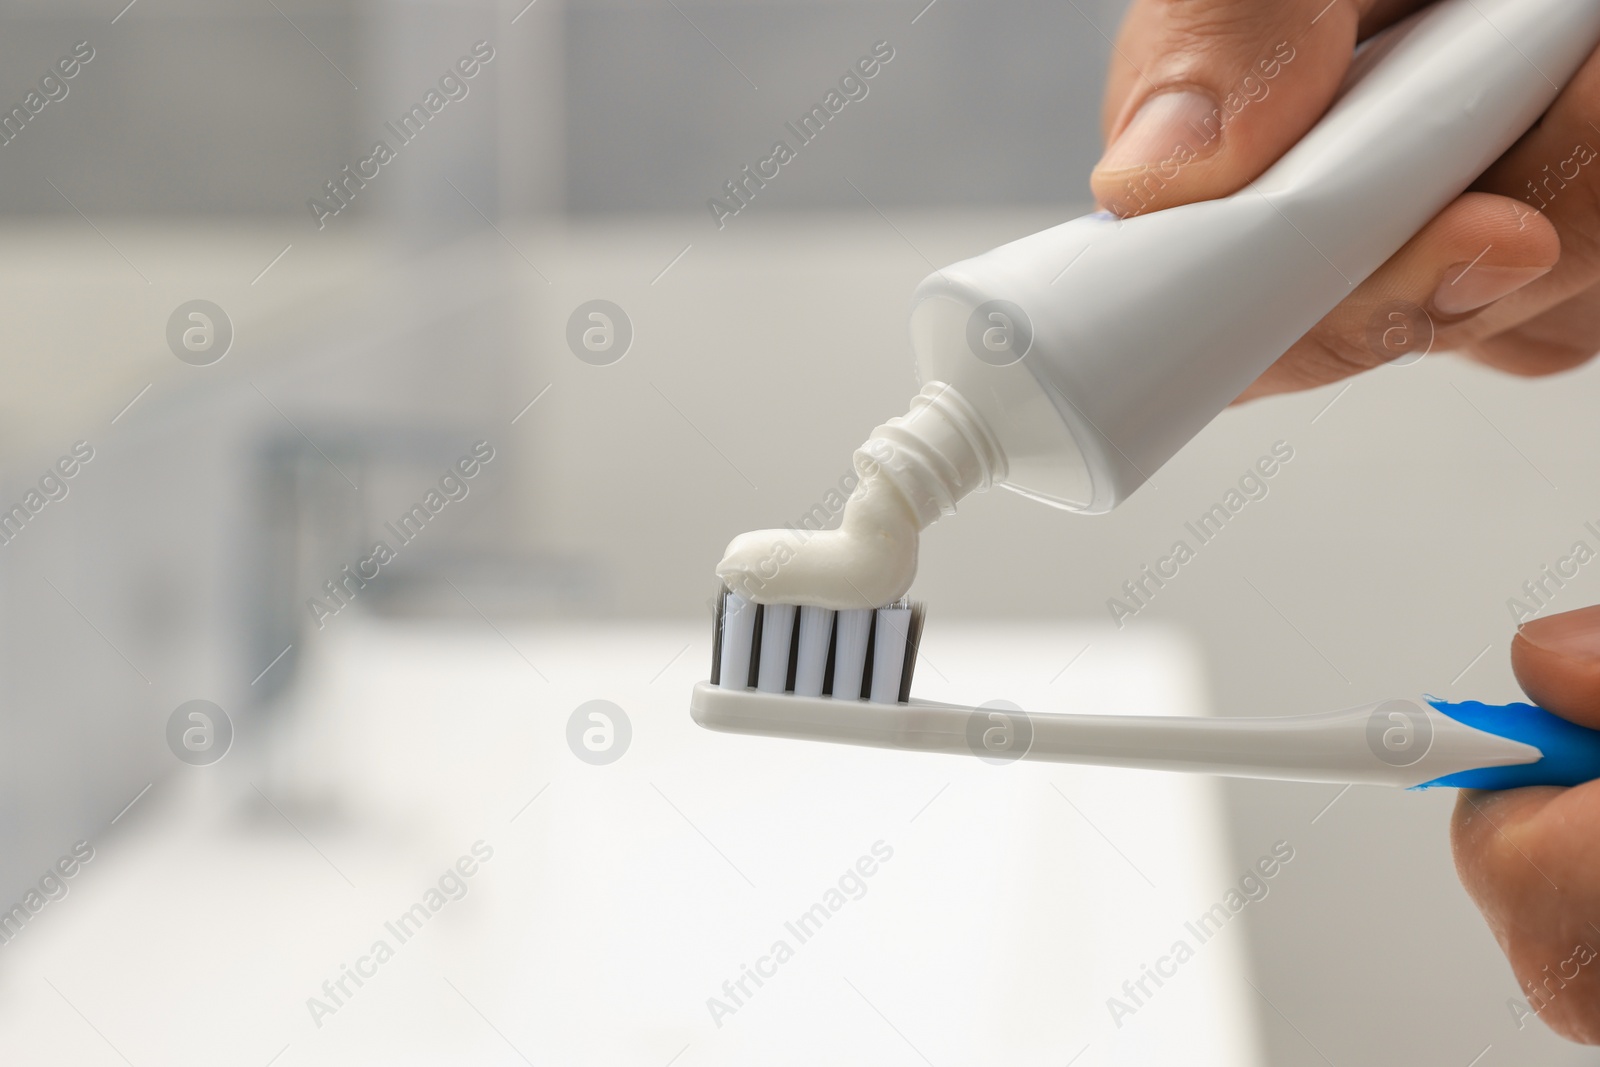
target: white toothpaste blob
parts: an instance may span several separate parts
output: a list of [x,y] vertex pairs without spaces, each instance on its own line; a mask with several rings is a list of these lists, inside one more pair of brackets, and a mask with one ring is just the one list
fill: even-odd
[[831,530],[783,529],[742,533],[731,542],[715,572],[731,590],[756,603],[788,603],[839,610],[877,607],[895,602],[909,590],[916,573],[920,532],[943,515],[954,514],[956,501],[1005,477],[1005,459],[999,445],[980,416],[953,387],[934,381],[913,399],[909,413],[878,427],[853,458],[861,479],[846,504],[839,528]]
[[[916,573],[919,535],[923,526],[900,491],[879,472],[865,473],[846,505],[839,528],[831,530],[784,529],[751,531],[732,539],[716,572],[731,590],[759,603],[786,603],[837,609],[873,607],[893,602],[909,588]],[[873,463],[865,445],[856,456],[859,471],[863,454]]]

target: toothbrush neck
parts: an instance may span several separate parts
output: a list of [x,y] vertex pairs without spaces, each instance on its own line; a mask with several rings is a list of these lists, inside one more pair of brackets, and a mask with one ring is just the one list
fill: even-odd
[[954,387],[942,382],[930,382],[913,398],[909,412],[877,427],[868,441],[855,454],[854,463],[862,478],[862,488],[879,476],[894,486],[911,510],[921,529],[945,515],[954,514],[956,503],[971,492],[984,490],[1006,476],[1006,459],[999,442],[980,414]]

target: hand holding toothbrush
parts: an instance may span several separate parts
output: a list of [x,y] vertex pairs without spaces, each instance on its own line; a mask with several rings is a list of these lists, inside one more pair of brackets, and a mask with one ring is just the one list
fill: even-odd
[[[1424,310],[1436,329],[1434,350],[1453,350],[1510,373],[1534,376],[1566,370],[1590,359],[1600,345],[1600,61],[1591,57],[1537,126],[1257,380],[1241,399],[1322,385],[1378,366],[1387,355],[1369,340],[1369,323],[1384,305],[1402,301]],[[1351,64],[1352,45],[1421,7],[1417,0],[1136,0],[1117,39],[1103,116],[1109,145],[1091,180],[1100,204],[1125,216],[1227,195],[1248,185],[1311,128],[1327,108]],[[1462,791],[1453,822],[1452,841],[1460,879],[1484,914],[1540,1019],[1571,1040],[1600,1043],[1600,784],[1570,788],[1534,787],[1491,793]],[[1519,681],[1534,701],[1560,717],[1600,728],[1600,606],[1529,622],[1515,638],[1511,657]]]
[[[1533,1010],[1551,1028],[1571,1040],[1600,1045],[1600,931],[1593,925],[1600,917],[1600,783],[1592,782],[1572,788],[1533,787],[1497,792],[1462,791],[1454,813],[1451,836],[1458,874],[1504,951]],[[1528,622],[1512,642],[1512,663],[1521,686],[1541,707],[1581,725],[1600,728],[1600,605]]]
[[[1519,376],[1549,374],[1577,366],[1600,349],[1600,59],[1592,56],[1535,128],[1266,372],[1240,399],[1323,385],[1377,366],[1386,353],[1370,341],[1370,325],[1385,305],[1404,303],[1424,310],[1436,330],[1432,349],[1455,351]],[[1426,5],[1416,0],[1135,0],[1115,44],[1103,116],[1109,146],[1092,177],[1100,204],[1125,216],[1232,194],[1249,184],[1311,128],[1329,105],[1352,62],[1353,45]]]

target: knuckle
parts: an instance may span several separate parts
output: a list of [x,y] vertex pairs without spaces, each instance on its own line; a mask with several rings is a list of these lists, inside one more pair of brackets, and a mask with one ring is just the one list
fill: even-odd
[[1345,331],[1319,326],[1306,335],[1289,352],[1290,364],[1295,374],[1302,379],[1306,387],[1314,387],[1340,380],[1371,369],[1383,361],[1368,348],[1364,336]]
[[1175,43],[1202,55],[1231,54],[1240,49],[1257,50],[1267,36],[1283,36],[1284,30],[1306,26],[1327,0],[1295,0],[1277,3],[1262,3],[1257,0],[1155,0],[1161,23],[1166,26]]
[[1593,359],[1600,345],[1592,339],[1584,343],[1575,338],[1567,339],[1534,336],[1524,329],[1513,330],[1466,346],[1467,354],[1474,359],[1504,373],[1524,377],[1543,377],[1573,369]]

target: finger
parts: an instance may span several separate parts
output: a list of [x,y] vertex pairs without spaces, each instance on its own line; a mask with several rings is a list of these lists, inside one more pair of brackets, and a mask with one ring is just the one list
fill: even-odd
[[1600,282],[1600,52],[1588,59],[1537,124],[1473,184],[1475,190],[1513,197],[1549,219],[1562,241],[1562,262],[1549,276],[1497,310],[1489,324],[1503,330],[1567,301]]
[[[1591,359],[1600,349],[1600,282],[1587,289],[1517,325],[1461,347],[1463,354],[1503,372],[1528,376],[1547,375],[1571,369]],[[1498,306],[1486,310],[1485,317],[1499,312]]]
[[1534,701],[1554,714],[1588,727],[1600,729],[1600,605],[1534,619],[1524,624],[1513,639],[1511,653],[1513,669],[1522,688]]
[[1566,1038],[1592,1044],[1600,1042],[1600,929],[1591,922],[1600,907],[1600,859],[1585,845],[1600,833],[1600,782],[1571,788],[1537,787],[1491,793],[1462,790],[1452,819],[1451,844],[1458,875],[1504,952],[1533,1013]]
[[[1492,793],[1462,792],[1452,822],[1452,848],[1461,882],[1483,912],[1536,1013],[1561,1034],[1575,1040],[1600,1044],[1600,927],[1591,924],[1600,914],[1600,857],[1585,845],[1600,835],[1600,781],[1568,789],[1541,787]],[[1532,620],[1521,628],[1512,643],[1512,664],[1520,685],[1541,706],[1583,726],[1600,727],[1600,606]]]
[[1331,101],[1349,65],[1358,33],[1421,4],[1404,0],[1186,0],[1139,0],[1119,32],[1106,103],[1107,150],[1090,179],[1097,201],[1124,216],[1233,193],[1255,178],[1312,127]]
[[[1172,0],[1135,0],[1126,15],[1112,49],[1101,115],[1102,135],[1108,139],[1136,93],[1155,85],[1143,68],[1132,61],[1137,56],[1145,64],[1160,52],[1163,26],[1171,14]],[[1424,5],[1428,0],[1360,0],[1352,4],[1359,17],[1358,39],[1363,39]],[[1312,19],[1321,14],[1329,0],[1320,0],[1314,5],[1307,1],[1307,7],[1314,12]]]
[[1448,348],[1486,308],[1547,274],[1560,258],[1561,248],[1554,227],[1542,216],[1516,201],[1484,193],[1469,193],[1453,202],[1300,340],[1241,396],[1240,400],[1327,384],[1405,355]]
[[[1600,307],[1592,299],[1600,288],[1600,62],[1599,53],[1588,60],[1538,124],[1473,185],[1479,193],[1499,193],[1502,216],[1494,218],[1496,200],[1482,200],[1482,248],[1496,245],[1479,265],[1532,266],[1554,262],[1554,269],[1467,316],[1442,315],[1418,295],[1428,282],[1420,276],[1402,285],[1409,294],[1398,298],[1428,309],[1437,331],[1432,350],[1457,350],[1498,369],[1520,374],[1549,374],[1587,362],[1600,347]],[[1370,302],[1361,305],[1361,295],[1384,287],[1416,267],[1418,256],[1438,267],[1437,253],[1423,248],[1441,229],[1441,215],[1358,291],[1350,307],[1341,307],[1245,394],[1245,398],[1327,383],[1381,361],[1384,353],[1364,335],[1361,312],[1374,310]],[[1466,285],[1489,280],[1476,270],[1466,276]],[[1540,258],[1559,244],[1558,259]],[[1444,253],[1452,256],[1465,250],[1453,247]]]
[[[1600,52],[1590,57],[1539,122],[1473,185],[1474,189],[1515,197],[1554,225],[1562,246],[1561,262],[1548,276],[1497,306],[1477,324],[1477,335],[1465,349],[1494,366],[1520,373],[1547,373],[1568,368],[1594,354],[1596,336],[1588,307],[1576,301],[1600,284]],[[1550,312],[1556,312],[1553,321],[1516,337],[1514,331]],[[1515,342],[1520,339],[1530,342],[1525,358],[1518,358]]]

